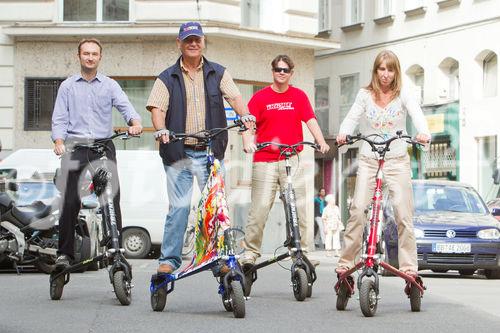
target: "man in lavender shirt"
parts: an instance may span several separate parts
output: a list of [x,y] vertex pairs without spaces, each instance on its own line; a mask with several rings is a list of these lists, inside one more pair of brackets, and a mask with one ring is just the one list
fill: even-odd
[[[58,188],[62,188],[64,197],[59,224],[60,228],[58,257],[56,261],[56,266],[64,268],[70,266],[70,261],[74,259],[74,247],[75,225],[81,205],[79,190],[80,179],[91,162],[99,158],[94,152],[84,148],[72,151],[71,147],[77,142],[89,143],[96,139],[108,138],[113,134],[112,117],[112,108],[115,107],[122,115],[124,119],[129,126],[128,133],[136,136],[142,132],[141,118],[131,104],[126,95],[116,81],[96,71],[102,56],[102,47],[98,39],[83,39],[78,46],[78,56],[81,67],[81,72],[71,76],[64,81],[59,88],[52,118],[52,133],[51,137],[54,143],[54,151],[56,155],[62,155],[61,166],[61,174],[58,178]],[[107,142],[106,157],[115,163],[110,163],[113,183],[117,190],[113,200],[118,230],[121,230],[120,192],[116,164],[116,152],[113,143]]]

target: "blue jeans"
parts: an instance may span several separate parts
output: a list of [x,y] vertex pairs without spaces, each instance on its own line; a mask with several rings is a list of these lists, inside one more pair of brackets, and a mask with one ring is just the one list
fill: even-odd
[[197,151],[186,149],[185,153],[188,158],[170,166],[164,165],[167,181],[167,190],[169,201],[169,211],[165,220],[163,239],[161,249],[160,264],[167,264],[176,269],[180,267],[182,262],[181,256],[184,237],[187,225],[191,202],[193,187],[193,176],[196,177],[201,191],[204,187],[207,181],[209,174],[207,167],[207,156],[206,151]]

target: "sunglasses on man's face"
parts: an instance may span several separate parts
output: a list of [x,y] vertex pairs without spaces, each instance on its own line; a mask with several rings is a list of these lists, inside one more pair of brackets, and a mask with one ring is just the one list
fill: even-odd
[[282,72],[287,74],[291,72],[291,69],[290,68],[276,67],[272,69],[274,70],[273,71],[277,73],[281,73]]

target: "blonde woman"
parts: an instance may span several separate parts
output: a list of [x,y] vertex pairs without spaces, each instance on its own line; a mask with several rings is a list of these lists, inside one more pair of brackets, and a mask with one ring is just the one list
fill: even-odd
[[[428,143],[430,139],[430,134],[427,123],[417,99],[406,90],[402,88],[401,72],[399,60],[393,52],[385,50],[377,55],[373,65],[371,82],[368,86],[360,90],[353,105],[342,123],[336,140],[338,144],[346,143],[346,136],[353,134],[358,125],[361,135],[379,135],[384,140],[395,135],[397,131],[402,130],[406,132],[407,117],[410,117],[417,131],[416,140],[421,143]],[[396,222],[398,227],[398,251],[399,269],[404,272],[413,276],[417,276],[418,267],[415,236],[413,229],[413,196],[412,192],[410,160],[407,150],[407,144],[401,140],[397,140],[391,146],[391,150],[387,152],[384,170],[385,180],[394,206]],[[344,247],[336,270],[337,274],[342,274],[354,265],[354,259],[361,249],[363,229],[366,218],[365,210],[369,204],[375,185],[375,177],[378,167],[376,155],[371,149],[368,143],[364,142],[361,148],[355,189],[350,211],[350,217],[347,223],[344,238]]]

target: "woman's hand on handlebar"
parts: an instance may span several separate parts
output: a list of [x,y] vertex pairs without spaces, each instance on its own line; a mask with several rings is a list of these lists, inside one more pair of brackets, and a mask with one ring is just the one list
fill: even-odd
[[338,134],[336,138],[336,141],[337,145],[342,145],[346,143],[347,143],[347,135],[345,134]]
[[169,143],[170,139],[170,134],[169,130],[168,130],[164,128],[164,129],[157,130],[157,131],[153,133],[155,140],[159,141],[160,143],[165,144]]
[[431,138],[426,134],[419,133],[421,134],[417,134],[415,138],[417,142],[424,145],[429,143]]

